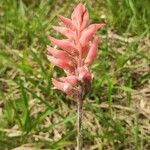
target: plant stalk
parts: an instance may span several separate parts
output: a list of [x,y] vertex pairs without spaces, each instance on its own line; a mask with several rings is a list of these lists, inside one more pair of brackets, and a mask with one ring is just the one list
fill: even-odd
[[77,110],[77,150],[82,150],[82,122],[83,108],[82,109],[83,105],[83,100],[82,99],[78,99]]

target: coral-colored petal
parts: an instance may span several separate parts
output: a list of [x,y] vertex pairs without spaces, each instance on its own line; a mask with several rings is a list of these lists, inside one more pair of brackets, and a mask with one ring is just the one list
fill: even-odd
[[[74,24],[79,31],[81,31],[81,29],[82,23],[84,27],[87,23],[87,18],[88,20],[87,15],[87,11],[84,5],[80,3],[81,4],[78,4],[76,8],[74,10],[71,17],[72,19],[73,24]],[[84,25],[83,23],[84,20]]]
[[89,21],[89,16],[88,11],[86,11],[83,16],[82,25],[81,26],[81,30],[82,30],[88,25]]
[[67,18],[62,16],[58,16],[58,17],[63,23],[66,27],[72,30],[75,30],[75,27],[70,19]]
[[87,54],[89,50],[89,43],[88,43],[83,47],[82,48],[82,55],[84,58]]
[[56,31],[61,33],[63,35],[70,39],[73,39],[73,35],[74,37],[73,33],[74,35],[73,31],[72,31],[69,29],[65,27],[53,26],[52,26],[55,31],[56,29]]
[[89,65],[92,64],[95,59],[96,59],[98,46],[99,39],[97,36],[95,39],[94,37],[93,43],[92,43],[86,58],[85,61],[85,63]]
[[67,63],[63,60],[55,58],[51,56],[47,55],[48,60],[55,65],[67,71],[72,72],[74,71],[74,67]]
[[83,82],[90,83],[90,82],[92,78],[92,76],[88,68],[86,67],[88,66],[83,66],[79,68],[78,67],[78,72],[79,80],[81,80]]
[[60,40],[52,37],[50,35],[49,38],[50,39],[52,43],[65,50],[69,53],[74,52],[76,51],[75,47],[73,43],[67,39]]
[[60,50],[58,50],[49,46],[47,48],[48,52],[56,58],[58,58],[64,60],[66,62],[67,62],[71,63],[72,61],[71,57],[64,51]]
[[60,78],[60,80],[64,81],[62,82],[67,82],[71,84],[73,86],[75,86],[77,84],[78,80],[76,76],[72,75],[69,76]]
[[52,82],[56,88],[64,92],[69,95],[71,95],[73,91],[73,90],[72,86],[68,83],[64,83],[59,81],[55,79],[52,79]]
[[106,25],[104,24],[94,24],[90,25],[87,29],[83,30],[83,31],[81,35],[80,41],[83,47],[90,39],[91,41],[91,39],[97,30],[102,28]]

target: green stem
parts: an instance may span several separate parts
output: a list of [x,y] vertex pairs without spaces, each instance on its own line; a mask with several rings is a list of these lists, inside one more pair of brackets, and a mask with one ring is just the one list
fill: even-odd
[[82,117],[83,109],[82,108],[83,104],[83,100],[82,99],[78,99],[77,110],[77,150],[82,150]]

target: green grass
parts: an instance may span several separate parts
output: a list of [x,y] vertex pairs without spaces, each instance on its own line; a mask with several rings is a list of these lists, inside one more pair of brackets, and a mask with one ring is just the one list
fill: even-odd
[[[73,149],[76,145],[76,103],[60,92],[53,89],[51,82],[51,78],[56,72],[61,75],[62,71],[52,66],[46,59],[46,47],[49,43],[47,36],[56,34],[51,28],[51,24],[58,24],[57,15],[69,16],[78,1],[64,0],[1,0],[0,3],[0,150],[8,150],[26,144],[30,144],[30,147],[35,147],[43,149],[51,149],[60,150],[69,148]],[[123,0],[118,2],[117,0],[109,0],[105,1],[99,0],[92,1],[88,0],[84,0],[89,11],[92,22],[106,22],[108,28],[98,33],[102,38],[102,43],[99,49],[99,53],[98,58],[92,68],[94,76],[91,91],[88,98],[84,101],[84,118],[83,122],[84,148],[92,150],[146,150],[150,149],[150,131],[149,127],[150,119],[150,105],[148,101],[149,95],[150,73],[149,69],[150,59],[149,43],[150,9],[149,0],[140,1],[136,0]],[[132,39],[126,43],[126,39]]]

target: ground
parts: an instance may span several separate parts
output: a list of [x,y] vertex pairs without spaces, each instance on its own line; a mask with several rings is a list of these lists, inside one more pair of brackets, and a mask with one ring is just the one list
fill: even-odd
[[[76,104],[73,100],[62,93],[54,89],[51,80],[52,76],[65,74],[59,69],[54,67],[46,58],[46,45],[51,44],[48,40],[48,35],[61,36],[52,30],[51,25],[59,25],[57,15],[69,17],[73,9],[79,1],[67,0],[1,0],[0,3],[0,150],[36,150],[41,149],[54,150],[73,150],[76,145]],[[99,0],[83,0],[89,12],[92,23],[103,22],[107,24],[106,28],[98,33],[101,38],[97,60],[91,68],[94,76],[92,84],[91,91],[84,102],[83,127],[83,132],[84,150],[150,150],[150,37],[149,33],[150,21],[150,16],[149,11],[150,7],[149,0],[140,1],[132,0],[109,0],[105,1]]]

